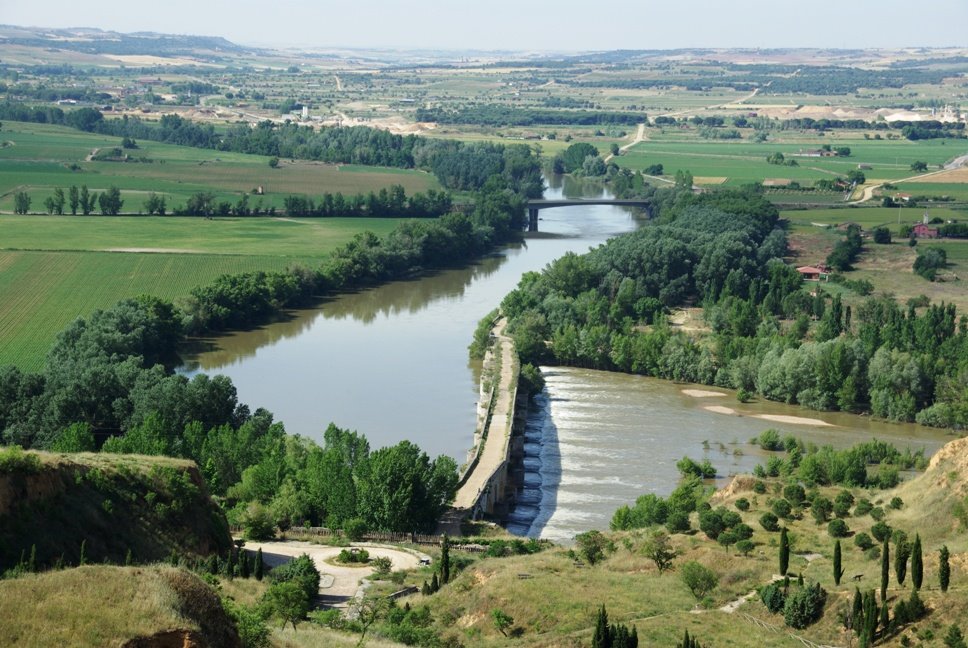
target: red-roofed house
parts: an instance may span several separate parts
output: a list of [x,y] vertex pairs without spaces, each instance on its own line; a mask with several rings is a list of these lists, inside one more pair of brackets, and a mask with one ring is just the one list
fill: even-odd
[[920,238],[931,239],[938,238],[939,234],[938,228],[931,227],[923,223],[917,223],[912,228],[912,235],[916,238]]
[[798,267],[797,270],[801,275],[804,280],[813,281],[827,280],[828,276],[828,267],[824,264],[819,264],[819,266],[806,266]]

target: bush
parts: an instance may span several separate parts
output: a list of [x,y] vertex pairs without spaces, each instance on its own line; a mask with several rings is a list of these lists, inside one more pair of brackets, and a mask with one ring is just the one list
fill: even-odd
[[306,553],[289,562],[274,568],[270,574],[270,579],[277,584],[291,582],[297,584],[310,601],[317,595],[319,590],[320,574],[312,560]]
[[383,576],[389,575],[392,569],[392,560],[388,557],[383,556],[375,558],[371,561],[371,564],[374,568],[376,575]]
[[736,508],[741,511],[748,511],[750,507],[750,501],[746,498],[739,498],[735,503]]
[[718,576],[711,570],[696,561],[689,561],[681,566],[680,571],[680,575],[682,580],[692,593],[697,600],[701,600],[704,596],[718,585]]
[[818,621],[823,615],[823,609],[826,601],[827,593],[817,582],[814,586],[806,586],[798,588],[793,595],[787,598],[784,608],[784,620],[787,625],[796,629],[802,629]]
[[895,510],[900,510],[903,506],[903,502],[902,498],[896,496],[892,498],[889,504],[889,508]]
[[788,519],[791,517],[792,507],[790,503],[785,499],[781,498],[773,502],[771,509],[776,516],[783,519]]
[[774,614],[778,613],[784,609],[786,598],[780,582],[773,582],[760,589],[759,595],[761,600],[770,612]]
[[778,532],[780,529],[779,520],[777,516],[772,513],[767,512],[760,517],[759,522],[763,529],[769,532]]
[[873,508],[873,504],[869,500],[865,499],[860,499],[857,503],[854,509],[854,516],[862,516],[868,514]]
[[345,521],[343,525],[343,532],[350,541],[358,541],[362,539],[367,530],[367,524],[362,518],[352,518]]
[[783,488],[783,497],[787,500],[794,506],[798,506],[803,503],[806,495],[803,487],[798,484],[790,484]]
[[755,441],[762,449],[770,451],[778,451],[783,449],[779,433],[776,429],[768,429],[761,433]]
[[871,534],[878,542],[882,542],[891,536],[892,528],[882,520],[871,527]]
[[753,491],[758,494],[766,494],[766,484],[762,481],[759,480],[753,483]]
[[846,537],[849,533],[849,529],[844,520],[838,518],[831,521],[828,525],[828,531],[829,535],[835,538],[841,538]]
[[666,522],[666,529],[671,533],[682,533],[690,530],[691,526],[689,515],[683,511],[675,510],[668,515]]
[[861,532],[856,535],[854,539],[854,544],[863,551],[867,550],[874,546],[874,542],[868,534],[864,532]]
[[16,472],[31,473],[35,473],[39,471],[41,466],[41,461],[37,454],[24,452],[24,450],[19,446],[14,445],[6,448],[0,448],[0,474]]
[[252,502],[247,507],[242,520],[243,532],[244,539],[259,541],[273,539],[275,535],[275,524],[269,509],[258,502]]

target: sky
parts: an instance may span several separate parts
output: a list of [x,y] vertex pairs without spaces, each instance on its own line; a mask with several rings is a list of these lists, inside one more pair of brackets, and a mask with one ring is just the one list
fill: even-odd
[[220,36],[241,44],[252,45],[341,48],[545,51],[579,51],[621,49],[664,49],[694,47],[774,48],[779,47],[886,48],[917,46],[968,46],[968,0],[662,0],[613,0],[604,3],[591,0],[355,0],[163,0],[159,3],[124,0],[0,0],[0,24],[48,27],[94,27],[125,32],[139,31]]

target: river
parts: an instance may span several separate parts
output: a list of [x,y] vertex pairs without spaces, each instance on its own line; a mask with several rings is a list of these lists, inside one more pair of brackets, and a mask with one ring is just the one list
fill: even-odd
[[[336,297],[317,308],[294,312],[284,321],[210,340],[207,350],[187,358],[183,373],[222,373],[232,378],[242,402],[267,408],[285,423],[287,431],[320,441],[329,422],[364,433],[374,449],[409,439],[433,456],[446,453],[462,464],[473,441],[480,365],[468,360],[467,347],[477,322],[500,303],[525,272],[538,270],[569,251],[580,253],[640,224],[630,209],[591,205],[542,210],[539,232],[471,266]],[[516,533],[566,542],[585,529],[606,528],[614,510],[645,492],[669,493],[679,477],[674,464],[686,454],[698,460],[708,456],[721,475],[750,470],[762,458],[747,440],[771,426],[815,442],[844,446],[874,437],[933,451],[947,439],[941,433],[911,425],[891,425],[849,415],[807,413],[795,407],[772,403],[739,405],[733,397],[695,398],[682,393],[683,386],[647,378],[568,368],[546,368],[547,386],[530,411],[526,432],[525,487],[507,528]],[[743,413],[817,417],[829,422],[831,427],[779,424],[744,416],[718,414],[704,408],[713,404]],[[545,198],[606,197],[599,184],[552,181]]]

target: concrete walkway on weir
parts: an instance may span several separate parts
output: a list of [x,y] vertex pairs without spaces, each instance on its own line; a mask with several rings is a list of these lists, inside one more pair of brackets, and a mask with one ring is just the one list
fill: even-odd
[[495,391],[495,400],[487,429],[481,442],[484,446],[480,450],[477,464],[472,468],[463,484],[457,491],[451,511],[442,522],[443,531],[453,535],[460,535],[459,523],[476,505],[482,492],[495,473],[502,467],[508,456],[508,449],[513,423],[514,400],[516,392],[513,382],[515,377],[514,364],[516,360],[511,339],[504,335],[506,319],[502,317],[496,324],[493,330],[493,344],[490,352],[500,358],[500,369],[499,382]]

